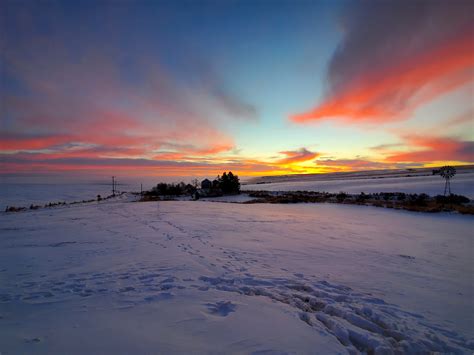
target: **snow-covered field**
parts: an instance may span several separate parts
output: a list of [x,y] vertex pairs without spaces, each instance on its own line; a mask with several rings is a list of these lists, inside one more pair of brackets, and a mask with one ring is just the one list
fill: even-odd
[[[291,191],[302,190],[323,191],[336,193],[342,191],[349,193],[399,192],[414,193],[426,193],[430,195],[442,194],[444,190],[444,181],[439,176],[425,175],[431,174],[430,169],[413,169],[413,171],[403,170],[392,170],[356,172],[310,175],[298,175],[263,177],[254,178],[243,184],[241,189],[248,190]],[[50,202],[70,202],[95,199],[99,193],[103,197],[111,194],[111,188],[109,179],[86,182],[25,183],[0,180],[0,210],[4,211],[7,206],[28,207],[32,204],[42,206]],[[452,192],[456,194],[462,194],[474,200],[474,168],[458,168],[458,173],[452,181]],[[119,191],[140,191],[140,181],[136,179],[120,179]],[[148,190],[155,186],[162,178],[144,179],[143,189]],[[240,196],[234,196],[232,202],[243,202],[250,199]],[[221,197],[222,201],[229,201],[229,197]],[[267,182],[263,184],[254,182]]]
[[28,207],[32,204],[41,206],[50,202],[69,202],[96,199],[98,194],[104,197],[111,194],[111,190],[110,186],[104,183],[70,183],[72,184],[61,183],[0,183],[0,209],[3,210],[8,206],[23,207]]
[[[327,176],[326,180],[317,176],[311,177],[305,176],[298,179],[298,175],[290,181],[278,181],[261,184],[249,184],[241,186],[245,190],[289,191],[322,191],[336,193],[341,191],[353,194],[364,192],[365,193],[392,192],[417,193],[425,193],[432,196],[444,193],[444,181],[441,177],[436,175],[403,177],[382,177],[372,176],[368,178],[334,179]],[[452,193],[464,195],[474,200],[474,173],[469,172],[456,175],[451,182]]]
[[197,201],[178,201],[130,203],[125,196],[122,200],[0,215],[0,350],[1,354],[208,353],[282,353],[321,354],[376,351],[381,353],[434,351],[472,354],[474,330],[472,217],[452,214],[422,214],[368,207],[324,204],[276,205],[250,205]]

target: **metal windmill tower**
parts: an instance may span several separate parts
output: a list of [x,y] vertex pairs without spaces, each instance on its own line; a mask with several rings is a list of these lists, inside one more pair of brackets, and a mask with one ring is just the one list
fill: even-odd
[[446,180],[445,184],[444,195],[446,196],[447,193],[451,194],[450,181],[451,178],[456,174],[456,170],[454,167],[450,166],[444,166],[440,168],[439,173],[440,176]]

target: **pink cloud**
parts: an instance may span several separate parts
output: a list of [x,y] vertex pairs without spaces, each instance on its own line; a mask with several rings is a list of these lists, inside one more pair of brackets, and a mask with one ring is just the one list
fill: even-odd
[[391,152],[384,160],[388,162],[420,162],[427,163],[431,162],[452,161],[467,162],[471,163],[474,162],[474,141],[464,141],[453,138],[439,137],[405,136],[406,145],[410,147],[410,151]]
[[349,122],[387,122],[406,118],[420,105],[444,93],[473,81],[472,71],[474,67],[472,51],[472,38],[470,34],[440,46],[418,56],[413,57],[384,70],[362,73],[347,84],[345,90],[336,93],[312,110],[304,113],[292,116],[292,120],[299,123],[332,118],[337,118]]
[[474,9],[472,2],[464,1],[453,3],[447,1],[381,1],[377,2],[352,2],[341,16],[341,26],[343,30],[343,39],[330,60],[327,73],[328,89],[322,101],[311,110],[290,116],[293,121],[300,123],[334,119],[349,123],[385,123],[408,118],[417,107],[441,95],[473,81],[474,60],[472,36],[474,29],[473,13]]
[[277,164],[282,165],[304,162],[309,160],[313,160],[321,154],[314,152],[309,151],[305,148],[300,148],[300,149],[292,151],[283,151],[279,153],[285,155],[285,157],[276,161]]
[[[9,133],[0,137],[0,150],[5,151],[35,151],[42,154],[44,159],[85,157],[92,158],[116,157],[121,158],[166,158],[171,160],[186,157],[212,157],[232,150],[235,145],[233,139],[222,127],[222,120],[256,118],[256,111],[253,106],[242,101],[228,91],[217,75],[204,72],[199,85],[181,85],[162,68],[157,60],[151,61],[135,56],[138,82],[127,81],[115,59],[114,51],[105,44],[98,47],[92,44],[78,55],[72,55],[59,35],[47,36],[37,35],[26,42],[13,44],[5,54],[5,69],[8,75],[21,84],[24,93],[8,92],[3,94],[5,112],[11,119],[6,127]],[[173,154],[161,155],[157,152],[173,145],[178,148]]]
[[71,141],[71,136],[67,136],[55,135],[51,136],[45,135],[31,135],[11,134],[5,133],[0,135],[0,151],[27,150],[36,150],[48,148],[60,144],[64,144]]

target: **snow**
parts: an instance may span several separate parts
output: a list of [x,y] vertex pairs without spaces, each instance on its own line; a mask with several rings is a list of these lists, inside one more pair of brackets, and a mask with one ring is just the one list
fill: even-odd
[[7,206],[24,207],[28,207],[32,204],[37,205],[43,205],[52,202],[69,202],[96,199],[99,194],[103,197],[110,195],[112,193],[110,185],[97,183],[73,183],[69,184],[61,183],[54,184],[38,183],[0,183],[0,209],[4,211]]
[[200,198],[199,201],[207,201],[217,202],[238,203],[243,203],[255,200],[255,197],[250,197],[248,194],[244,193],[240,193],[242,194],[234,195],[227,195],[215,197],[210,197]]
[[472,217],[453,214],[422,214],[368,207],[326,204],[262,205],[192,201],[172,201],[133,203],[127,198],[97,203],[0,215],[0,353],[5,354],[28,353],[211,353],[352,353],[437,352],[472,353],[474,348],[472,266]]
[[[439,175],[416,176],[386,177],[373,175],[368,178],[347,178],[343,179],[327,178],[323,181],[321,177],[314,176],[296,176],[288,181],[280,181],[276,178],[274,182],[255,184],[247,184],[242,186],[242,190],[293,191],[322,191],[336,193],[341,191],[353,194],[364,192],[365,193],[390,192],[419,193],[425,193],[432,196],[444,193],[444,181]],[[474,200],[474,173],[466,172],[455,176],[451,182],[452,193],[464,195]]]

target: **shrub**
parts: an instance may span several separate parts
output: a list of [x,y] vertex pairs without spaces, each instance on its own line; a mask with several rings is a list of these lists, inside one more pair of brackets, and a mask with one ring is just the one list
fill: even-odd
[[336,198],[338,202],[343,202],[347,197],[348,196],[347,193],[343,192],[341,192],[336,195]]
[[361,192],[361,194],[356,197],[356,202],[358,202],[362,203],[370,199],[371,197],[371,195],[368,195],[363,192]]
[[25,211],[26,209],[26,207],[16,207],[12,206],[8,207],[7,205],[5,212],[18,212]]
[[271,196],[268,192],[264,191],[254,191],[249,193],[249,197],[260,198],[269,198]]
[[382,195],[384,200],[387,201],[391,199],[392,195],[389,193],[383,193],[380,195]]
[[397,200],[400,201],[404,201],[406,198],[406,194],[404,193],[398,193],[397,196]]
[[421,194],[411,194],[407,195],[408,197],[408,201],[404,203],[405,205],[410,206],[414,206],[423,207],[427,206],[427,203],[429,199],[429,197],[427,194],[423,193]]
[[179,196],[185,194],[190,194],[195,191],[195,187],[189,184],[186,185],[184,182],[177,184],[169,183],[171,184],[165,183],[158,183],[151,191],[147,191],[143,194],[150,196]]
[[421,202],[426,202],[429,198],[429,196],[427,194],[423,193],[421,193],[418,197],[418,199],[417,200]]
[[435,199],[437,203],[446,204],[461,204],[470,202],[470,199],[465,196],[461,195],[452,194],[448,196],[439,195],[435,196]]

